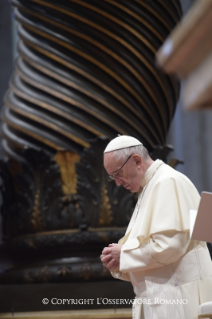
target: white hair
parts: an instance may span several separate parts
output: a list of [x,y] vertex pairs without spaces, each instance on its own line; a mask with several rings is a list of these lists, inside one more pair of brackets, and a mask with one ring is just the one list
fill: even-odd
[[113,154],[117,161],[118,160],[123,159],[128,159],[126,158],[133,154],[137,154],[140,155],[145,161],[148,157],[148,152],[146,148],[142,145],[136,145],[138,146],[127,147],[129,148],[120,149],[113,151]]

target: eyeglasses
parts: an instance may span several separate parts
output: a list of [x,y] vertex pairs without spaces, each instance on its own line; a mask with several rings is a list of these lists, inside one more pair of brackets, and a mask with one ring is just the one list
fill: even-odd
[[110,175],[107,176],[113,180],[115,180],[116,177],[119,177],[117,176],[120,171],[128,161],[130,159],[133,154],[131,154],[124,163],[118,171],[113,173],[114,174]]

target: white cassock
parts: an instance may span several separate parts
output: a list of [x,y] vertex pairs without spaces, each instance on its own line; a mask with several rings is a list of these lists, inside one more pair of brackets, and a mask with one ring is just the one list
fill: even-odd
[[164,163],[160,160],[156,160],[150,167],[144,176],[141,182],[141,186],[143,190],[139,197],[138,201],[124,237],[118,241],[122,246],[120,258],[120,269],[111,273],[116,278],[132,282],[137,301],[133,309],[133,318],[138,319],[197,319],[197,306],[203,302],[212,301],[212,263],[206,243],[198,241],[190,240],[189,227],[189,209],[198,209],[200,197],[196,189],[190,180],[185,176]]

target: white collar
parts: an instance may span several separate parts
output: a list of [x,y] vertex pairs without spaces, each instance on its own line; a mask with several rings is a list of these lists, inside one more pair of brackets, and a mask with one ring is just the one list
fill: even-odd
[[158,159],[154,161],[146,171],[144,175],[144,176],[159,162],[157,161],[161,161]]

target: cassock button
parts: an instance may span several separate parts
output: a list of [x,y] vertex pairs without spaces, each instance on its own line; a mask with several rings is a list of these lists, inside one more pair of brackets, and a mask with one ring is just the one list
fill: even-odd
[[177,286],[178,286],[178,282],[177,279],[174,279],[174,285]]

